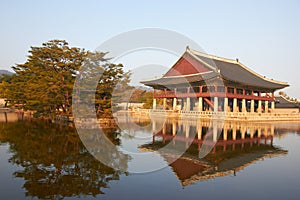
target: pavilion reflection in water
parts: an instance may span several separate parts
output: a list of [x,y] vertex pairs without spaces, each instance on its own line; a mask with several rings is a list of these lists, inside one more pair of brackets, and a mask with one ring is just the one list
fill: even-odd
[[[201,121],[166,121],[162,126],[161,122],[153,120],[152,125],[154,134],[152,143],[141,146],[142,151],[153,151],[157,152],[167,161],[181,183],[184,186],[191,184],[198,181],[210,179],[221,176],[232,174],[236,175],[236,172],[242,170],[247,166],[266,157],[270,157],[287,154],[287,150],[283,150],[278,147],[273,146],[273,137],[277,135],[273,124],[253,124],[233,122],[231,123],[205,122]],[[179,145],[184,145],[187,149],[185,153],[178,159],[174,161],[174,157],[171,152],[176,150]],[[199,153],[203,150],[201,147],[208,144],[213,146],[211,150],[204,158],[199,157]],[[159,151],[163,148],[166,148],[166,144],[170,151]]]

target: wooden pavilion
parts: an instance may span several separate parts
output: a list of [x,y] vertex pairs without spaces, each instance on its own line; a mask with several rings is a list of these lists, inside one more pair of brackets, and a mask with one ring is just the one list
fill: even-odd
[[187,111],[242,112],[271,112],[275,107],[274,91],[290,86],[286,82],[282,82],[267,78],[253,71],[238,61],[238,59],[234,60],[215,56],[192,50],[187,47],[186,50],[176,63],[171,68],[167,73],[160,78],[142,81],[141,83],[154,88],[153,110],[158,109],[157,100],[162,98],[162,109],[178,111]]

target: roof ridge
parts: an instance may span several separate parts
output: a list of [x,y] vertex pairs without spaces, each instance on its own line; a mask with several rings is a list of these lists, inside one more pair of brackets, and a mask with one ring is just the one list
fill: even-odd
[[286,98],[286,97],[280,94],[279,93],[279,97],[281,97],[285,100],[291,103],[299,104],[297,103],[299,102],[293,101],[291,100]]
[[202,63],[213,70],[213,71],[218,72],[220,71],[214,66],[212,66],[206,62],[199,58],[192,52],[194,50],[190,50],[188,47],[186,50],[187,53],[193,57],[193,58]]
[[214,72],[215,71],[209,71],[205,72],[201,72],[193,74],[179,75],[170,76],[162,77],[163,78],[170,78],[183,77],[187,77],[199,75],[206,74]]
[[216,55],[209,54],[202,52],[190,49],[188,49],[189,51],[193,53],[204,57],[218,60],[232,63],[236,64],[238,63],[235,59],[231,59],[223,57],[215,56]]
[[213,55],[201,52],[187,48],[187,52],[188,51],[192,53],[198,54],[199,56],[203,56],[207,58],[214,59],[231,63],[236,64],[240,66],[249,72],[261,78],[266,81],[271,82],[278,84],[289,86],[290,85],[286,82],[279,81],[267,78],[249,68],[240,62],[236,60],[232,59],[224,58],[225,57],[220,57]]

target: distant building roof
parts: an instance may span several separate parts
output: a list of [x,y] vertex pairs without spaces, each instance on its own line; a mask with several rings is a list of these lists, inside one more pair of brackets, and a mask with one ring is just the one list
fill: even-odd
[[296,102],[288,100],[288,99],[281,95],[279,96],[275,96],[275,108],[300,108],[300,104]]
[[161,85],[169,85],[186,83],[190,83],[220,77],[225,80],[251,86],[265,88],[273,90],[283,88],[289,86],[289,84],[285,82],[276,81],[265,77],[256,73],[242,64],[237,60],[222,58],[193,50],[187,48],[183,55],[180,58],[172,67],[163,77],[151,80],[147,80],[140,82],[148,86],[155,87]]

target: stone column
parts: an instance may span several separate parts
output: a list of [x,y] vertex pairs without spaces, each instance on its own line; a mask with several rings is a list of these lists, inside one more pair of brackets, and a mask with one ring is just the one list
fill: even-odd
[[156,100],[157,99],[153,98],[153,110],[156,110]]
[[225,127],[223,130],[223,140],[226,141],[227,141],[227,129]]
[[232,139],[235,140],[236,140],[236,136],[237,132],[236,126],[234,124],[232,134]]
[[228,110],[228,99],[226,96],[224,99],[224,112],[227,112]]
[[242,99],[242,112],[247,112],[246,107],[246,100],[244,99]]
[[262,101],[260,99],[258,102],[258,113],[261,113],[262,105]]
[[218,112],[218,97],[214,97],[214,112]]
[[216,125],[214,125],[213,128],[213,142],[217,142],[218,136],[218,129]]
[[162,132],[163,135],[167,134],[166,133],[166,125],[163,125]]
[[156,133],[156,123],[153,119],[152,124],[152,129],[153,133]]
[[185,137],[188,138],[189,138],[190,130],[190,126],[188,123],[185,128]]
[[254,136],[254,131],[251,127],[250,132],[250,138],[252,139]]
[[252,98],[251,103],[250,112],[253,113],[255,112],[254,107],[254,100]]
[[190,111],[190,99],[191,98],[187,97],[186,102],[186,111]]
[[203,99],[204,98],[200,97],[198,99],[198,111],[201,111],[199,112],[203,111]]
[[175,136],[177,131],[177,127],[176,122],[173,122],[172,125],[172,135]]
[[234,98],[233,101],[233,112],[237,112],[238,111],[237,106],[237,98]]
[[197,136],[200,141],[202,138],[202,127],[199,123],[199,125],[197,125]]
[[268,113],[269,108],[268,105],[268,101],[266,99],[265,104],[265,113]]
[[272,101],[271,104],[271,108],[274,113],[275,107],[275,101]]
[[177,98],[173,98],[173,110],[176,110],[177,104]]
[[258,127],[257,131],[259,139],[261,136],[261,127]]
[[243,131],[241,131],[241,139],[245,139],[245,132]]
[[166,109],[167,99],[165,98],[163,98],[163,109],[165,110]]

